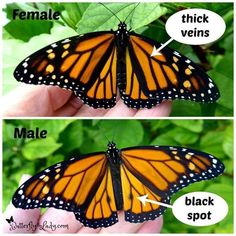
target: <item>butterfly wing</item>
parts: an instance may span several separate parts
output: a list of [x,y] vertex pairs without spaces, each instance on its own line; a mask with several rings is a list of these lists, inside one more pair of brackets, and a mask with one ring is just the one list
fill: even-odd
[[109,165],[107,165],[107,159],[104,152],[99,153],[89,154],[77,159],[73,158],[67,161],[62,162],[52,166],[35,175],[18,188],[13,197],[12,202],[15,207],[19,207],[25,209],[29,209],[41,207],[52,207],[69,211],[74,212],[76,219],[83,223],[86,226],[93,227],[93,228],[110,226],[118,221],[117,216],[116,207],[110,169]]
[[121,97],[128,106],[135,108],[145,107],[149,108],[165,100],[184,99],[198,102],[211,103],[217,100],[220,95],[218,89],[214,83],[204,71],[188,58],[173,50],[167,47],[163,48],[161,51],[161,55],[150,57],[154,47],[159,48],[161,44],[151,39],[131,32],[128,46],[126,49],[126,84],[125,88],[120,88]]
[[213,178],[224,172],[224,165],[217,159],[211,155],[202,152],[184,148],[160,146],[160,147],[150,146],[148,147],[142,147],[126,148],[121,150],[121,157],[122,161],[121,168],[121,178],[123,194],[125,217],[126,221],[133,222],[142,222],[149,219],[152,220],[165,212],[165,207],[148,203],[147,202],[145,207],[137,197],[148,194],[149,199],[168,204],[170,203],[170,196],[182,188],[187,186],[192,183]]
[[145,180],[141,180],[131,171],[129,169],[125,164],[121,164],[121,180],[122,188],[123,204],[123,208],[125,212],[125,220],[134,223],[138,223],[143,222],[147,220],[153,220],[163,214],[166,209],[165,207],[159,205],[153,204],[147,202],[145,206],[138,200],[138,196],[139,197],[147,194],[149,199],[168,204],[170,203],[170,197],[166,196],[160,193],[157,195],[156,191],[152,191],[148,184],[145,184]]
[[19,81],[30,84],[37,84],[55,85],[65,89],[71,90],[87,104],[95,108],[102,107],[107,108],[115,105],[116,95],[116,50],[114,42],[115,37],[113,32],[102,32],[91,33],[81,36],[77,36],[62,40],[52,44],[40,50],[23,60],[17,67],[14,73],[15,78]]

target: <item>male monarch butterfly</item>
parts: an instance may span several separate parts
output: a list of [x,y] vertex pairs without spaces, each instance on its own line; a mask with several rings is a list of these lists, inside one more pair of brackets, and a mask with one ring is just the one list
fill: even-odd
[[59,41],[47,46],[31,55],[21,62],[14,71],[15,78],[19,81],[30,84],[42,84],[59,86],[66,89],[71,90],[87,104],[95,108],[108,108],[112,107],[116,104],[117,88],[118,87],[120,96],[128,107],[135,108],[151,108],[164,100],[185,99],[199,102],[210,103],[214,102],[219,98],[220,94],[215,84],[204,71],[189,59],[178,52],[167,47],[161,50],[161,55],[151,57],[152,51],[154,47],[158,48],[162,45],[154,40],[127,30],[126,22],[120,22],[116,31],[105,31],[88,33],[84,35],[76,36]]
[[125,220],[132,223],[142,222],[146,220],[153,220],[163,214],[166,208],[162,206],[148,203],[144,206],[138,199],[139,196],[148,194],[150,199],[169,204],[171,195],[180,189],[194,182],[211,179],[223,173],[224,169],[223,163],[211,155],[198,151],[179,147],[157,146],[130,147],[118,150],[115,143],[109,141],[107,151],[92,153],[58,163],[42,171],[31,178],[18,188],[13,197],[13,206],[28,209],[42,207],[53,207],[69,211],[74,212],[76,218],[86,226],[94,228],[110,226],[118,222],[117,213],[118,210],[124,210],[125,214]]

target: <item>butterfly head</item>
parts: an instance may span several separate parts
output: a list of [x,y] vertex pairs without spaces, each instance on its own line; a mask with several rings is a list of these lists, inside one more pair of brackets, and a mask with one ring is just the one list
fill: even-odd
[[112,141],[108,143],[108,150],[117,149],[116,146],[116,144]]
[[127,30],[127,26],[125,22],[120,22],[118,26],[118,28],[116,32],[117,41],[118,49],[122,51],[123,51],[123,48],[127,46],[128,42],[129,35],[129,31]]
[[119,151],[116,146],[116,144],[112,141],[108,143],[108,148],[106,152],[108,159],[111,163],[115,164],[119,163]]
[[125,30],[126,31],[127,30],[127,26],[125,22],[120,22],[118,26],[118,30],[121,30],[119,31]]

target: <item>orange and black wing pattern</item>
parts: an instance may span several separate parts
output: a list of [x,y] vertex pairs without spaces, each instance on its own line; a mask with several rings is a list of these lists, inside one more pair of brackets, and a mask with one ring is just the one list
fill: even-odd
[[211,155],[202,152],[184,148],[177,147],[157,146],[124,148],[120,150],[116,148],[115,144],[111,141],[106,152],[100,152],[89,154],[53,165],[32,177],[18,188],[13,197],[12,202],[15,207],[26,209],[30,209],[42,207],[52,207],[73,212],[76,218],[86,226],[94,228],[110,226],[118,222],[117,211],[124,210],[125,214],[125,220],[133,223],[137,223],[149,220],[153,220],[164,213],[166,207],[155,204],[147,203],[143,206],[138,197],[148,194],[148,198],[162,203],[170,204],[171,195],[192,183],[213,178],[224,172],[224,166],[218,159]]
[[48,168],[37,174],[20,186],[14,195],[12,200],[13,206],[25,209],[29,209],[43,207],[52,207],[73,212],[74,212],[76,219],[83,223],[86,226],[94,228],[101,227],[107,227],[117,222],[117,212],[114,193],[110,168],[107,163],[107,159],[104,152],[85,155],[79,158],[73,158],[67,161],[62,162]]
[[116,89],[117,84],[116,79],[117,50],[114,43],[115,37],[114,33],[105,31],[103,32],[90,33],[82,36],[77,36],[61,40],[50,45],[36,52],[21,62],[14,71],[14,76],[18,81],[30,84],[40,85],[41,84],[58,86],[65,89],[71,90],[87,104],[96,108],[100,107],[107,108],[114,106],[116,102]]
[[133,222],[142,222],[146,220],[152,220],[164,213],[165,207],[148,203],[144,206],[138,197],[148,194],[148,198],[156,201],[169,204],[171,195],[192,183],[213,178],[223,173],[224,169],[223,163],[213,156],[202,152],[184,148],[163,146],[151,146],[147,147],[137,147],[121,149],[120,153],[122,162],[121,167],[121,176],[123,200],[124,204],[125,217],[126,221]]
[[218,89],[212,80],[202,69],[189,59],[178,52],[166,47],[161,50],[159,55],[151,57],[153,47],[159,48],[161,44],[151,39],[134,33],[130,33],[129,42],[126,51],[126,85],[120,89],[121,97],[127,106],[134,108],[141,108],[145,107],[150,108],[160,103],[164,100],[182,99],[205,103],[211,103],[216,101],[220,95]]

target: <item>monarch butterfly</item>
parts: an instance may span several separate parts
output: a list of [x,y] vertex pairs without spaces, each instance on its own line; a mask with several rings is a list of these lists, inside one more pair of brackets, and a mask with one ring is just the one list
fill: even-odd
[[85,103],[94,108],[110,108],[116,105],[117,88],[118,86],[120,96],[128,107],[139,109],[140,108],[151,108],[165,100],[183,99],[190,100],[197,102],[210,103],[214,102],[219,98],[220,94],[216,85],[202,69],[189,59],[178,52],[167,47],[161,50],[161,55],[151,56],[154,47],[158,48],[162,45],[154,40],[144,36],[128,30],[125,22],[120,21],[117,31],[109,31],[93,32],[64,39],[47,46],[31,55],[22,61],[17,67],[14,72],[14,77],[21,82],[38,85],[42,84],[59,86],[59,87],[73,91],[77,97],[81,98]]
[[69,211],[74,212],[76,219],[83,223],[85,226],[94,228],[110,226],[118,222],[117,213],[118,210],[124,210],[125,214],[125,220],[132,223],[142,222],[146,220],[153,220],[164,213],[166,207],[149,203],[144,206],[137,197],[148,194],[150,199],[169,204],[171,199],[170,196],[182,188],[192,183],[213,178],[224,172],[224,166],[222,162],[211,155],[202,152],[180,147],[158,146],[142,146],[125,148],[119,150],[114,142],[109,142],[107,151],[88,154],[67,160],[54,165],[40,172],[21,185],[15,193],[12,200],[14,206],[26,209],[42,207],[52,207]]

